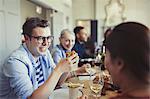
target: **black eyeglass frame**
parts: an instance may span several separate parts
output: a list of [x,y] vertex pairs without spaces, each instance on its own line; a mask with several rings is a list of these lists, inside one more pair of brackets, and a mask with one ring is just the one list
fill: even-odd
[[39,43],[43,43],[47,38],[48,43],[49,42],[53,41],[54,37],[55,36],[46,36],[48,37],[41,36],[37,36],[27,35],[31,38],[32,38],[36,39]]

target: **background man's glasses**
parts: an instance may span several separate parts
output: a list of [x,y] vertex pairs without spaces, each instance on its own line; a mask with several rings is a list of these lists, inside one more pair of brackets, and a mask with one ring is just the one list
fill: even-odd
[[40,36],[31,36],[31,35],[29,36],[35,39],[40,43],[43,43],[46,39],[49,44],[54,38],[54,36],[46,36],[48,37]]

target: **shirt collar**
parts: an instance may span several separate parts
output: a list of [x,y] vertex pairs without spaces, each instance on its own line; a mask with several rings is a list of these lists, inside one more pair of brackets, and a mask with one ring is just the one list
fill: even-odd
[[63,50],[64,50],[65,54],[67,52],[70,52],[70,50],[67,50],[61,45],[58,46]]
[[77,41],[77,43],[79,43],[81,45],[85,43],[86,42]]
[[[30,59],[32,63],[32,64],[36,64],[36,61],[34,57],[28,49],[26,44],[24,44],[26,43],[22,44],[25,49],[27,52]],[[39,58],[39,57],[38,56],[38,58]]]

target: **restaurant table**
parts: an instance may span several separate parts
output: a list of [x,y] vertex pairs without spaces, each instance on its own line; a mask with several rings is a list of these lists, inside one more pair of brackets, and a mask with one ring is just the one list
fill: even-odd
[[[84,87],[82,88],[81,89],[83,93],[84,94],[88,96],[88,99],[108,99],[113,96],[117,95],[117,92],[108,90],[106,91],[106,95],[98,97],[99,98],[95,98],[95,97],[91,95],[91,91],[92,92],[90,88],[90,85],[89,85],[92,80],[89,80],[89,78],[87,75],[87,79],[85,76],[84,79],[81,77],[77,77],[69,79],[68,82],[71,82],[84,84]],[[54,91],[50,97],[52,98],[50,99],[69,99],[69,88],[68,87],[64,87],[60,89],[57,89]],[[79,90],[78,95],[78,97],[82,96],[82,94]],[[94,78],[94,77],[95,76],[91,77]]]
[[[72,82],[70,83],[79,83],[83,85],[84,83],[84,85],[79,92],[78,97],[82,96],[82,94],[87,95],[88,97],[88,99],[109,99],[109,97],[114,96],[117,94],[115,91],[106,90],[105,95],[101,96],[99,93],[100,97],[98,98],[94,98],[96,97],[92,96],[93,93],[90,88],[90,84],[93,83],[94,78],[99,75],[101,75],[98,73],[104,73],[104,71],[102,72],[98,67],[94,67],[95,71],[96,69],[95,73],[92,74],[95,74],[91,76],[88,74],[84,74],[77,77],[70,78],[66,83]],[[60,89],[56,89],[53,93],[52,92],[51,99],[69,99],[69,88],[67,87],[63,87]],[[105,71],[105,74],[108,74],[108,71]]]

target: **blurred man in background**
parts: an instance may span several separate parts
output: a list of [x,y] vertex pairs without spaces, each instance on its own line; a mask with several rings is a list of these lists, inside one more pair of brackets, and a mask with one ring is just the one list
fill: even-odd
[[81,58],[82,59],[86,57],[87,55],[85,51],[86,50],[86,46],[85,43],[87,42],[88,38],[88,34],[85,28],[81,26],[78,26],[74,28],[74,32],[76,37],[75,46],[74,44],[73,50],[75,50],[78,54],[80,59]]

